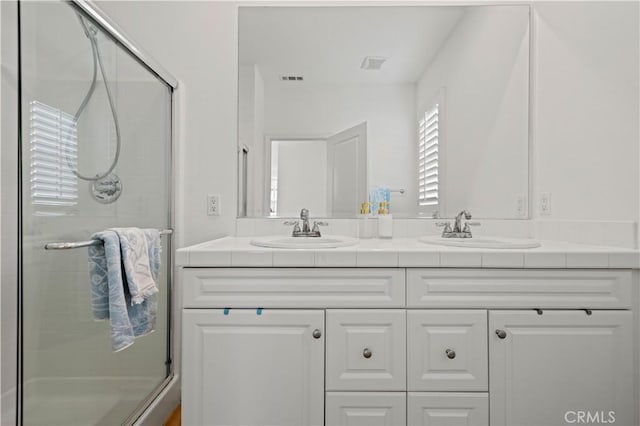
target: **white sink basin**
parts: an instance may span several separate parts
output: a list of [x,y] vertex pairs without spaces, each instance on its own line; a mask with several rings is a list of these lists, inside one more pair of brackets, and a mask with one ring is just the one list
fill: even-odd
[[472,248],[505,249],[527,249],[536,248],[541,246],[540,242],[534,240],[522,239],[496,238],[487,237],[459,238],[444,238],[437,236],[425,236],[418,239],[422,243],[438,245]]
[[339,236],[333,236],[329,235],[320,237],[294,237],[278,235],[279,236],[270,236],[257,238],[251,241],[252,245],[261,247],[291,249],[325,249],[350,246],[358,243],[358,239],[349,237]]

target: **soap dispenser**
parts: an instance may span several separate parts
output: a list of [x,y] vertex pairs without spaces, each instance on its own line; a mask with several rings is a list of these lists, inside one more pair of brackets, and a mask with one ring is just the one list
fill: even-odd
[[358,221],[358,234],[359,238],[367,239],[374,237],[374,221],[371,217],[370,206],[369,202],[363,202],[361,205],[360,213]]
[[393,225],[392,216],[389,211],[388,202],[386,201],[381,201],[379,205],[378,212],[378,234],[379,238],[383,238],[387,239],[392,238],[393,234]]

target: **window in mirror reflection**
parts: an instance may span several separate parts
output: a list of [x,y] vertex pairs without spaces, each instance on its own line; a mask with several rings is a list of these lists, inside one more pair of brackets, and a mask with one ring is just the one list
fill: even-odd
[[418,191],[419,195],[418,200],[419,206],[426,208],[432,213],[438,210],[439,198],[439,104],[436,104],[426,111],[419,121],[418,154]]

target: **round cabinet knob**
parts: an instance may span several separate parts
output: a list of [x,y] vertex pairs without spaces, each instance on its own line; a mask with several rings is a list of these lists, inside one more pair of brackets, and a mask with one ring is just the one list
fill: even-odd
[[322,333],[319,329],[315,329],[312,333],[312,335],[315,339],[319,339],[322,335]]
[[364,358],[368,359],[371,358],[372,354],[372,351],[370,349],[366,348],[363,350],[363,354]]
[[495,332],[497,336],[501,339],[505,339],[507,335],[507,334],[504,330],[498,329]]
[[449,359],[453,359],[457,356],[456,355],[455,351],[450,349],[446,349],[445,353]]

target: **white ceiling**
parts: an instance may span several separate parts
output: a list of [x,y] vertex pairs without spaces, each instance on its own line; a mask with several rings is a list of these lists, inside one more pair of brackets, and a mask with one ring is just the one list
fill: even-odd
[[[415,83],[432,59],[464,13],[465,7],[402,7],[241,7],[239,15],[239,60],[241,65],[257,64],[267,85],[279,81],[279,75],[304,75],[306,85],[370,85]],[[361,70],[360,66],[365,56],[380,56],[388,58],[380,71]]]

